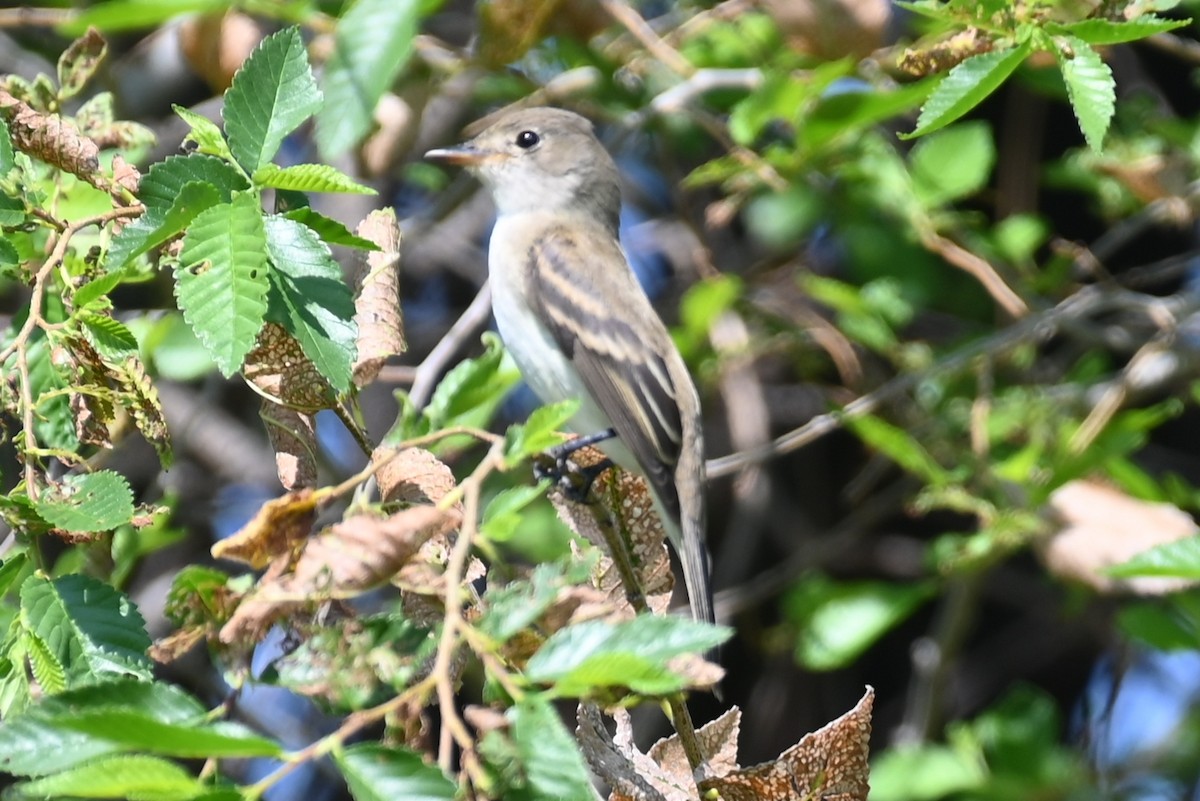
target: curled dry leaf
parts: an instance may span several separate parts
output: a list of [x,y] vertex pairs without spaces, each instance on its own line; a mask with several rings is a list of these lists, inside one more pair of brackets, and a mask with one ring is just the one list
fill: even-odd
[[458,484],[450,468],[430,451],[420,448],[407,448],[397,452],[395,448],[381,445],[375,449],[371,456],[372,465],[379,465],[375,474],[381,500],[386,503],[437,504]]
[[315,419],[313,415],[297,411],[262,399],[259,414],[264,423],[275,457],[278,477],[285,490],[293,490],[316,487],[318,478],[316,456]]
[[[606,554],[599,562],[593,580],[615,606],[636,613],[627,599],[620,570],[611,557],[610,538],[614,537],[623,544],[650,610],[663,614],[669,605],[674,582],[664,528],[655,510],[647,485],[642,477],[613,467],[595,479],[591,489],[591,497],[597,499],[597,503],[582,504],[569,500],[560,491],[552,491],[550,498],[560,518],[574,532],[586,538]],[[571,456],[574,463],[585,468],[597,464],[605,458],[602,452],[592,447],[584,447]]]
[[[588,702],[579,706],[577,731],[586,759],[593,770],[612,787],[609,801],[692,801],[696,796],[696,787],[691,768],[677,734],[660,740],[645,754],[639,751],[634,741],[631,719],[628,711],[620,707],[612,712],[617,731],[610,736],[598,708]],[[723,775],[736,769],[736,754],[740,723],[740,710],[735,707],[696,731],[696,738],[706,770],[711,774]]]
[[281,616],[315,601],[358,594],[387,581],[432,537],[443,536],[460,524],[461,514],[453,510],[442,510],[432,506],[416,506],[385,518],[357,515],[339,523],[307,542],[291,573],[264,579],[252,595],[243,602],[220,633],[221,642],[230,643],[254,637]]
[[278,557],[290,557],[307,538],[311,530],[318,497],[309,489],[291,492],[265,503],[245,526],[232,536],[214,544],[211,551],[214,558],[243,562],[259,570]]
[[304,353],[300,343],[281,326],[268,321],[263,325],[253,349],[247,355],[243,369],[244,378],[261,396],[278,404],[303,412],[313,412],[334,407],[336,399],[332,388]]
[[399,267],[401,234],[393,208],[375,210],[358,226],[357,234],[381,247],[379,251],[368,252],[359,264],[355,280],[356,292],[354,320],[358,330],[356,362],[353,367],[354,385],[362,387],[374,380],[388,357],[406,351],[399,299]]
[[701,781],[698,786],[703,797],[731,801],[807,801],[820,798],[829,801],[866,801],[869,789],[869,747],[874,690],[869,688],[854,708],[817,731],[804,736],[796,745],[782,753],[776,760]]
[[1079,480],[1066,483],[1051,495],[1048,511],[1062,526],[1039,544],[1038,552],[1049,570],[1057,576],[1084,583],[1101,592],[1130,591],[1140,594],[1162,594],[1193,585],[1184,579],[1152,577],[1117,579],[1103,574],[1104,569],[1124,562],[1136,555],[1158,545],[1196,536],[1197,526],[1191,516],[1171,504],[1148,502],[1134,498],[1115,488],[1091,480]]
[[114,372],[118,386],[124,397],[122,401],[130,413],[140,433],[154,448],[163,466],[170,466],[173,458],[170,435],[157,389],[146,372],[145,365],[138,355],[127,356]]
[[60,116],[40,113],[4,89],[0,89],[0,114],[8,124],[12,140],[15,147],[106,192],[111,189],[111,182],[100,173],[99,148],[95,142],[81,134],[72,122]]

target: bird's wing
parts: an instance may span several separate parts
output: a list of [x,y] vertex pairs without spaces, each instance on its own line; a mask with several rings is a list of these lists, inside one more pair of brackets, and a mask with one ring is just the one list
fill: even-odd
[[560,348],[572,361],[593,398],[611,422],[619,438],[633,454],[662,503],[678,521],[680,513],[674,475],[684,437],[677,393],[666,358],[677,358],[667,332],[630,270],[618,244],[609,237],[588,237],[584,242],[563,228],[551,229],[537,237],[530,251],[530,297]]

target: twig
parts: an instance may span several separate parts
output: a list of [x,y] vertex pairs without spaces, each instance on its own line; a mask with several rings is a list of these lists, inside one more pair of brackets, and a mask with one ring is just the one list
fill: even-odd
[[457,354],[463,343],[486,323],[491,313],[491,297],[490,286],[485,283],[469,306],[416,369],[409,396],[415,408],[420,409],[426,405],[431,397],[437,382],[449,361]]
[[375,707],[350,714],[339,728],[330,734],[289,755],[282,766],[254,784],[240,788],[243,798],[258,799],[267,790],[305,763],[318,759],[339,748],[351,737],[364,728],[384,718],[393,712],[422,697],[433,689],[434,679],[432,674],[393,698]]
[[1013,318],[1020,318],[1029,314],[1029,308],[1025,301],[1011,289],[991,264],[984,259],[931,230],[921,232],[921,239],[926,248],[936,253],[952,265],[961,269],[974,277],[1003,309]]
[[[27,454],[38,449],[34,428],[35,416],[27,349],[30,337],[38,326],[46,327],[41,310],[47,286],[54,271],[65,259],[68,246],[73,236],[87,227],[103,224],[122,217],[133,216],[141,212],[141,207],[119,207],[77,222],[65,225],[47,259],[34,276],[29,306],[29,314],[20,330],[9,345],[0,351],[0,364],[5,363],[15,352],[17,360],[20,402],[22,406],[23,443],[22,448]],[[26,492],[31,500],[37,500],[39,492],[36,481],[36,472],[33,458],[25,458],[24,463],[24,476]]]
[[650,105],[655,112],[661,114],[678,113],[684,111],[695,98],[717,89],[744,89],[748,91],[758,88],[763,83],[763,72],[758,68],[738,69],[700,68],[686,79],[659,94],[651,100]]
[[[1101,286],[1085,287],[1047,311],[1025,317],[1016,324],[989,337],[963,347],[945,357],[927,369],[898,376],[872,392],[862,396],[836,411],[818,415],[805,424],[760,447],[709,460],[707,464],[708,476],[714,478],[731,474],[746,466],[792,452],[841,427],[846,421],[872,413],[887,402],[933,376],[958,370],[982,355],[1000,353],[1032,338],[1050,336],[1064,321],[1091,314],[1121,301],[1119,294]],[[1168,266],[1175,268],[1173,258]]]
[[450,773],[452,755],[448,740],[453,739],[464,752],[473,748],[473,741],[456,709],[452,664],[457,649],[459,628],[462,623],[462,610],[461,585],[474,536],[477,532],[477,521],[482,479],[503,464],[503,442],[495,442],[481,463],[460,486],[464,493],[463,523],[450,554],[444,576],[447,589],[442,632],[431,674],[434,678],[442,721],[442,735],[439,751],[439,765],[445,773]]
[[659,36],[649,24],[624,0],[600,0],[601,4],[609,15],[628,30],[643,46],[651,55],[674,72],[685,77],[689,76],[696,70],[693,65]]

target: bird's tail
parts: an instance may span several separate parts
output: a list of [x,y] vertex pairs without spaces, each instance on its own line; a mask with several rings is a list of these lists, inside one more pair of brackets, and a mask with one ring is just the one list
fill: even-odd
[[679,499],[679,532],[675,542],[682,567],[693,619],[715,623],[715,614],[711,584],[711,565],[705,541],[706,520],[705,499],[705,466],[702,441],[698,432],[694,432],[690,442],[685,442],[676,470],[675,478]]

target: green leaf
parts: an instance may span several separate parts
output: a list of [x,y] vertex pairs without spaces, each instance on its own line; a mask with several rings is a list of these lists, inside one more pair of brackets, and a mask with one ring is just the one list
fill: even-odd
[[227,141],[220,128],[213,121],[202,115],[173,103],[172,107],[176,114],[189,125],[190,131],[184,140],[194,142],[199,153],[214,156],[228,162],[233,162],[234,158]]
[[263,40],[235,75],[226,96],[223,114],[230,148],[237,160],[247,172],[252,173],[273,159],[285,137],[321,108],[322,99],[312,74],[304,44],[297,28],[293,27],[279,31]]
[[1132,20],[1121,22],[1099,18],[1086,19],[1067,24],[1059,24],[1048,26],[1049,32],[1056,34],[1063,33],[1072,35],[1091,45],[1098,46],[1119,44],[1133,41],[1186,26],[1191,23],[1190,19],[1174,20],[1164,19],[1151,14],[1147,14]]
[[232,165],[210,155],[193,154],[186,156],[173,156],[152,165],[139,184],[138,198],[146,205],[146,214],[165,214],[174,206],[185,185],[191,182],[207,184],[216,189],[221,202],[231,202],[234,193],[250,188],[245,177]]
[[925,449],[917,439],[902,429],[874,416],[866,416],[847,420],[845,424],[869,446],[881,452],[901,467],[931,484],[940,485],[950,480],[950,474]]
[[1197,626],[1198,620],[1193,610],[1186,610],[1194,614],[1183,614],[1169,599],[1162,602],[1145,602],[1126,604],[1117,611],[1117,624],[1122,632],[1145,643],[1151,647],[1161,651],[1195,650],[1200,641],[1200,630]]
[[560,799],[586,799],[594,797],[590,776],[575,739],[566,728],[555,709],[544,699],[534,696],[527,697],[510,709],[507,716],[511,722],[511,737],[530,793],[527,798],[549,801]]
[[39,516],[55,527],[66,531],[83,532],[106,531],[128,522],[134,515],[133,492],[124,477],[112,471],[100,471],[90,474],[76,474],[67,476],[56,486],[50,486],[34,504]]
[[507,367],[512,363],[504,361],[505,353],[498,337],[488,332],[482,338],[486,348],[485,353],[476,358],[463,361],[450,370],[436,388],[424,413],[432,430],[454,425],[485,426],[507,391],[519,381],[519,371]]
[[26,631],[22,639],[33,675],[40,689],[47,695],[56,695],[68,689],[68,680],[64,666],[55,656],[50,647],[43,639],[32,632]]
[[0,770],[22,776],[39,776],[66,769],[102,755],[117,752],[121,745],[70,730],[61,724],[72,719],[82,708],[96,713],[103,710],[136,711],[156,721],[202,723],[207,712],[195,699],[172,685],[123,679],[84,687],[46,698],[20,715],[10,717],[0,724]]
[[521,523],[523,518],[522,513],[526,506],[543,496],[548,486],[548,482],[542,482],[537,485],[513,487],[500,492],[490,501],[485,509],[479,533],[486,539],[492,542],[504,542],[510,539]]
[[996,161],[996,150],[989,124],[982,121],[963,122],[942,130],[916,143],[908,157],[916,195],[927,208],[934,208],[965,198],[982,190],[986,185]]
[[36,575],[27,579],[20,590],[22,625],[46,643],[54,657],[64,667],[70,687],[131,675],[145,680],[151,677],[152,665],[145,653],[151,644],[141,615],[127,597],[108,585],[88,576],[74,574],[48,581]]
[[524,424],[512,424],[506,432],[506,448],[505,457],[507,461],[514,462],[544,451],[562,442],[564,438],[560,432],[578,410],[580,404],[576,398],[540,407],[532,413]]
[[[13,244],[6,239],[0,239],[0,268],[5,269],[13,268],[21,263],[20,255]],[[15,278],[17,276],[13,275],[5,277]]]
[[0,118],[0,177],[4,176],[15,167],[15,156],[11,138],[11,134],[7,122]]
[[205,210],[194,220],[184,239],[180,266],[176,271],[176,294],[181,311],[224,375],[230,376],[241,366],[246,355],[253,347],[267,310],[267,294],[270,284],[265,226],[257,198],[252,192],[235,196],[233,202]]
[[566,583],[562,568],[554,563],[545,563],[537,566],[528,580],[516,581],[488,592],[484,614],[479,623],[480,629],[497,641],[503,643],[534,622],[553,602]]
[[916,129],[900,138],[906,139],[931,133],[955,121],[977,105],[1000,86],[1032,52],[1032,46],[1027,42],[1016,47],[989,52],[968,58],[953,68],[937,86],[922,108]]
[[321,154],[327,159],[342,153],[362,139],[372,126],[376,104],[391,85],[411,54],[416,35],[421,3],[417,0],[357,0],[340,19],[334,33],[334,51],[326,63],[323,84],[328,101],[317,117],[316,136]]
[[300,343],[305,354],[338,392],[346,392],[350,386],[356,349],[357,328],[353,320],[354,304],[352,293],[343,280],[341,269],[326,246],[313,231],[302,224],[283,217],[271,216],[266,219],[267,247],[275,269],[271,274],[268,319],[285,327]]
[[161,214],[148,212],[133,223],[125,227],[113,240],[108,253],[108,269],[117,270],[123,267],[132,259],[156,247],[185,229],[200,213],[221,203],[218,189],[206,182],[190,181],[182,187],[167,211]]
[[374,251],[380,250],[379,246],[367,239],[357,236],[344,225],[338,221],[323,215],[307,207],[302,207],[288,211],[283,215],[287,218],[302,223],[317,233],[325,243],[332,245],[339,245]]
[[820,575],[803,581],[792,590],[785,601],[785,607],[800,633],[795,652],[798,661],[810,670],[834,670],[850,664],[885,633],[905,619],[935,593],[930,584],[896,584],[877,582],[837,583]]
[[85,309],[93,303],[103,298],[117,286],[121,283],[126,274],[118,270],[113,270],[79,287],[75,292],[72,299],[72,306],[77,309]]
[[7,594],[12,585],[24,573],[25,569],[30,563],[28,555],[24,550],[18,550],[14,552],[10,551],[8,556],[0,563],[0,598]]
[[1154,547],[1137,555],[1124,563],[1107,568],[1104,572],[1112,577],[1127,578],[1144,576],[1181,578],[1193,580],[1200,579],[1200,537],[1193,536]]
[[768,125],[778,121],[794,124],[799,117],[802,104],[820,87],[814,88],[810,81],[798,79],[788,70],[787,72],[771,72],[764,80],[763,84],[734,106],[729,117],[729,131],[735,142],[745,146],[751,146]]
[[527,664],[526,675],[531,681],[553,685],[557,693],[563,695],[584,695],[598,687],[625,687],[642,694],[663,694],[682,688],[684,682],[669,671],[667,661],[683,653],[702,653],[724,642],[731,634],[730,629],[682,618],[645,615],[613,625],[602,621],[590,621],[570,626],[554,633]]
[[988,786],[989,777],[982,759],[975,754],[962,753],[945,745],[926,745],[918,747],[910,746],[886,749],[878,758],[872,760],[870,801],[938,801],[942,799],[962,797],[962,794]]
[[357,801],[452,801],[456,796],[456,784],[448,779],[434,766],[426,765],[421,755],[411,751],[386,747],[371,743],[356,745],[334,752],[334,758],[346,779],[352,797]]
[[814,109],[806,111],[798,131],[798,142],[806,149],[817,149],[837,140],[860,135],[863,130],[891,118],[908,112],[927,99],[935,84],[936,76],[885,90],[879,87],[865,88],[861,91],[848,91],[828,92],[821,97]]
[[57,720],[56,726],[116,744],[124,750],[134,750],[183,758],[278,757],[283,751],[278,743],[257,734],[242,724],[224,721],[201,726],[194,722],[161,722],[139,710],[109,709],[80,709],[73,717]]
[[1103,140],[1115,112],[1115,83],[1111,70],[1096,51],[1083,40],[1075,37],[1066,37],[1064,41],[1056,40],[1056,55],[1071,104],[1089,147],[1096,152],[1102,151]]
[[373,188],[358,183],[334,167],[322,164],[302,164],[284,168],[273,164],[265,164],[254,172],[252,179],[256,185],[296,191],[336,193],[367,194],[378,194]]
[[70,21],[59,27],[61,31],[70,35],[81,33],[91,26],[110,32],[124,31],[157,26],[181,14],[217,12],[231,8],[234,0],[113,0],[96,4],[71,17]]
[[103,799],[127,799],[131,801],[186,801],[202,795],[208,788],[196,778],[176,764],[156,757],[141,755],[120,755],[104,757],[53,775],[19,784],[13,789],[22,798],[47,798],[68,797]]
[[111,317],[92,312],[84,311],[79,314],[78,318],[88,333],[92,343],[102,355],[117,362],[127,356],[137,354],[138,343],[130,329],[119,321]]

